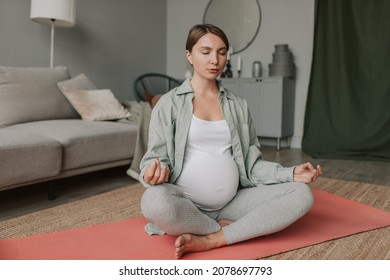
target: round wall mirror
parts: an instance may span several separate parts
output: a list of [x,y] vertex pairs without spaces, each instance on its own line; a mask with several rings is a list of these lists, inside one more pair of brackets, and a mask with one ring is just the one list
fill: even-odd
[[205,11],[203,22],[213,24],[221,28],[226,34],[229,40],[229,42],[233,50],[233,54],[238,53],[244,50],[252,43],[256,36],[260,27],[261,19],[261,11],[259,3],[257,0],[210,0]]

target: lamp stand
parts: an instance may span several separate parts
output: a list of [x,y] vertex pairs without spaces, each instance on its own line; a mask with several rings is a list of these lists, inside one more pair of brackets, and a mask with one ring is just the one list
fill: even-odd
[[55,19],[51,19],[51,37],[50,54],[50,68],[53,68],[53,64],[54,50],[54,39],[55,23]]
[[50,68],[54,67],[53,59],[54,55],[54,36],[56,26],[63,27],[71,27],[75,25],[76,9],[76,0],[31,0],[31,4],[30,19],[38,23],[47,25],[51,27],[50,55]]

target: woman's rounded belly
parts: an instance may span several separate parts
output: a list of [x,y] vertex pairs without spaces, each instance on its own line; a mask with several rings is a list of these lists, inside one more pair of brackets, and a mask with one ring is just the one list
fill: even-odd
[[222,154],[211,154],[206,152],[196,151],[196,155],[187,156],[192,160],[185,160],[181,174],[175,183],[182,187],[184,192],[195,204],[200,209],[208,211],[218,210],[224,207],[236,194],[239,181],[239,175],[236,163],[233,159],[231,153],[228,151]]

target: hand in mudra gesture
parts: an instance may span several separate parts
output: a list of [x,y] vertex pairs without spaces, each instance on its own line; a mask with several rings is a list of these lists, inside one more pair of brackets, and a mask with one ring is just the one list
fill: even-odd
[[161,167],[159,159],[155,159],[149,166],[144,175],[144,181],[149,184],[154,185],[156,185],[164,183],[168,181],[169,176],[170,172],[168,167],[165,166]]
[[322,168],[319,164],[315,169],[314,167],[310,162],[306,162],[295,167],[294,172],[294,181],[304,183],[310,183],[315,181],[323,172]]

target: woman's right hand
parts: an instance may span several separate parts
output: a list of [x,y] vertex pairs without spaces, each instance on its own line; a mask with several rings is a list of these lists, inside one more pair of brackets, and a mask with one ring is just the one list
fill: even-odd
[[161,167],[159,159],[155,159],[149,166],[144,174],[144,179],[145,183],[147,183],[151,185],[156,185],[164,183],[168,181],[169,176],[170,172],[168,167],[165,166]]

